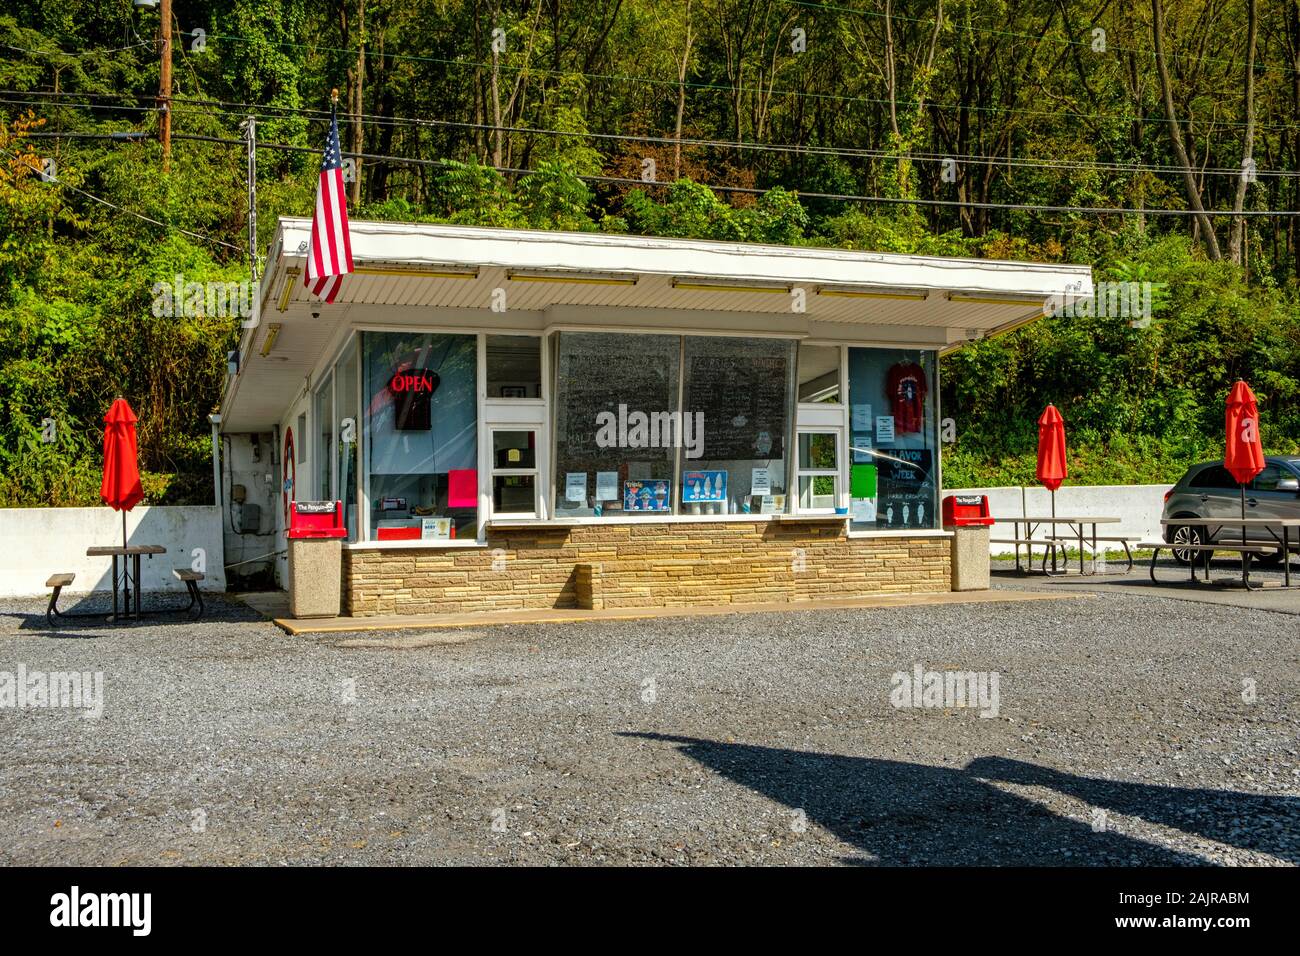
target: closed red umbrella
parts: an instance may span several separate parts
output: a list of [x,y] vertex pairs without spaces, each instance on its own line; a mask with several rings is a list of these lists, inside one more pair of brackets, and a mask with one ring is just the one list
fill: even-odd
[[1246,381],[1238,380],[1234,385],[1227,400],[1225,417],[1226,447],[1224,462],[1226,468],[1243,489],[1265,466],[1259,432],[1259,416],[1256,398]]
[[1068,474],[1066,459],[1066,443],[1063,419],[1054,405],[1049,404],[1038,420],[1039,436],[1038,449],[1037,480],[1052,492],[1052,516],[1055,517],[1055,493]]
[[[1246,382],[1239,380],[1234,384],[1226,403],[1225,420],[1226,445],[1224,461],[1225,467],[1239,484],[1241,495],[1241,517],[1246,518],[1246,501],[1245,488],[1264,467],[1264,458],[1259,433],[1259,415],[1255,396]],[[1244,547],[1246,539],[1246,529],[1242,527],[1242,542]],[[1247,558],[1243,553],[1243,570],[1248,566]]]
[[144,498],[137,460],[136,416],[125,399],[119,397],[113,403],[105,417],[103,478],[101,484],[101,499],[112,508],[123,512],[123,547],[127,546],[126,513]]

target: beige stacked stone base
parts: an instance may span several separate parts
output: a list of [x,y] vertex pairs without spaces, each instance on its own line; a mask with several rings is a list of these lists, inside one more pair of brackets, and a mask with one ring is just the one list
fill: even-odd
[[881,594],[948,591],[950,586],[950,539],[946,537],[847,537],[842,523],[717,522],[711,523],[586,525],[554,528],[535,527],[493,530],[483,548],[406,548],[345,550],[343,556],[343,612],[356,616],[447,613],[581,607],[601,609],[735,604],[859,597]]

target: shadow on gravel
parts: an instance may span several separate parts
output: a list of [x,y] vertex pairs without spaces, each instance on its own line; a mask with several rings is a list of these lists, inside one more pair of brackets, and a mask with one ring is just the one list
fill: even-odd
[[205,614],[196,622],[183,612],[189,600],[183,595],[170,592],[144,592],[142,599],[143,619],[113,622],[109,619],[112,609],[111,596],[97,592],[78,596],[65,596],[60,602],[60,610],[79,616],[71,618],[58,619],[52,628],[46,617],[46,603],[0,606],[0,633],[14,630],[40,632],[53,639],[91,639],[137,628],[188,627],[215,622],[258,622],[264,618],[243,602],[230,600],[219,594],[204,591]]
[[1050,788],[1115,813],[1142,818],[1152,823],[1200,835],[1225,844],[1265,853],[1300,865],[1300,846],[1293,841],[1300,828],[1300,798],[1123,782],[1074,775],[1030,763],[999,757],[978,758],[967,765],[966,772],[980,778]]
[[684,754],[732,780],[796,810],[875,860],[850,859],[845,862],[881,865],[1125,865],[1201,866],[1207,862],[1194,854],[1167,848],[1110,831],[1094,832],[1089,824],[1062,817],[1037,803],[999,790],[984,779],[995,779],[1056,788],[1102,808],[1139,817],[1238,846],[1284,856],[1280,846],[1259,846],[1257,838],[1243,840],[1231,820],[1253,815],[1294,822],[1297,801],[1217,791],[1126,784],[1072,776],[1002,758],[980,758],[961,771],[898,761],[788,750],[653,733],[626,732],[619,735],[676,744]]

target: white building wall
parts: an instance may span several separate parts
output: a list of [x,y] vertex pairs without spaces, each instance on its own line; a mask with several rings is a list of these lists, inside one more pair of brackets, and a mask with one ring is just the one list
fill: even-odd
[[[107,507],[90,508],[0,508],[0,597],[20,597],[49,594],[44,583],[52,573],[75,573],[74,584],[65,590],[80,593],[111,590],[111,558],[88,558],[85,553],[88,547],[118,545],[122,540],[122,514]],[[140,559],[144,590],[184,591],[185,585],[172,576],[173,568],[201,566],[206,576],[201,585],[205,590],[222,591],[226,588],[221,510],[214,505],[177,507],[139,506],[126,514],[129,544],[156,544],[167,548],[167,553]]]

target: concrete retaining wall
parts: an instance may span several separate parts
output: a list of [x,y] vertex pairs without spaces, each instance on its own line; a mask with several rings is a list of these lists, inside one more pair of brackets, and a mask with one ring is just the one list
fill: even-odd
[[[1061,486],[1056,495],[1056,514],[1063,516],[1110,516],[1122,518],[1120,524],[1098,526],[1098,534],[1123,537],[1136,541],[1162,537],[1160,524],[1165,494],[1171,485],[1099,486]],[[980,494],[988,495],[993,516],[1000,519],[1027,516],[1037,517],[1051,515],[1051,494],[1041,486],[1015,487],[945,489],[942,495],[957,494],[963,495]],[[993,527],[993,537],[1010,537],[1011,526],[998,524]],[[1010,553],[1012,546],[990,544],[992,554]]]
[[[55,572],[74,572],[77,577],[68,592],[110,591],[111,558],[88,558],[85,553],[90,546],[120,544],[122,539],[122,514],[107,508],[42,508],[0,509],[0,598],[48,594],[44,581]],[[194,549],[202,549],[206,578],[201,586],[206,590],[225,590],[221,511],[215,506],[159,507],[140,506],[127,513],[128,538],[130,544],[156,544],[167,548],[167,553],[141,559],[144,590],[184,591],[184,585],[171,575],[174,567],[191,567],[195,561]]]

